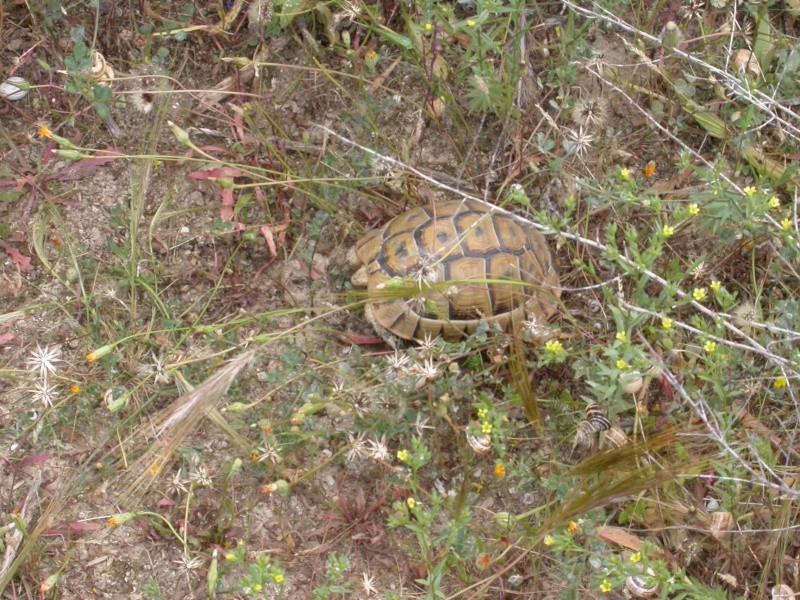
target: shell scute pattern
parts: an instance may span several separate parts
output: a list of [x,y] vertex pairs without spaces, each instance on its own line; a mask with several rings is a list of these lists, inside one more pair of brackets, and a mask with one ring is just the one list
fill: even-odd
[[480,257],[497,252],[501,249],[501,242],[494,227],[489,224],[485,224],[481,219],[482,215],[476,213],[458,214],[455,220],[458,230],[465,231],[472,229],[472,234],[463,240],[462,244],[464,249],[465,254]]
[[[532,318],[543,323],[556,312],[556,302],[560,294],[559,281],[551,256],[543,237],[535,228],[504,214],[493,212],[481,203],[468,200],[448,200],[412,209],[391,220],[381,228],[370,232],[357,243],[355,251],[364,272],[369,293],[366,314],[378,331],[409,340],[440,335],[449,340],[457,340],[474,331],[482,320],[495,323],[505,331],[518,331],[525,319]],[[419,293],[413,298],[393,297],[383,290],[392,278],[405,278],[419,286]]]

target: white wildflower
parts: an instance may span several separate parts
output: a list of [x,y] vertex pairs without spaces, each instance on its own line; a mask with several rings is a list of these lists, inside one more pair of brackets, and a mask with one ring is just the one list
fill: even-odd
[[365,435],[364,433],[360,433],[355,437],[351,434],[348,435],[348,442],[350,447],[346,455],[346,457],[349,462],[353,462],[357,459],[365,455],[367,451],[366,448],[366,442],[364,441]]
[[257,449],[258,456],[256,458],[255,462],[263,462],[268,461],[274,464],[279,464],[282,460],[276,449],[270,444],[264,444],[266,445]]
[[391,457],[386,442],[386,437],[385,435],[378,439],[370,440],[369,442],[369,450],[368,450],[370,458],[377,461],[388,461]]
[[48,345],[43,347],[37,341],[37,346],[35,350],[31,351],[31,355],[27,363],[32,371],[38,371],[41,378],[46,380],[48,374],[55,374],[58,368],[57,364],[61,362],[61,350],[57,347]]
[[567,130],[566,138],[563,143],[563,146],[568,155],[575,155],[581,158],[591,146],[596,137],[586,132],[586,131],[583,127],[579,127],[577,131],[570,129]]
[[421,354],[425,354],[429,352],[435,348],[437,340],[437,338],[433,337],[426,333],[420,341],[419,339],[419,350]]
[[187,555],[183,555],[180,559],[173,561],[176,564],[181,568],[186,571],[191,571],[199,568],[203,566],[204,560],[202,556],[190,557]]
[[423,379],[430,381],[434,379],[438,376],[440,369],[440,365],[436,364],[432,357],[428,357],[421,363],[416,364],[411,368],[414,374]]
[[375,587],[375,582],[374,578],[367,572],[362,573],[362,587],[367,596],[370,596],[374,594],[378,595],[378,591]]
[[430,419],[423,417],[421,413],[417,413],[416,420],[413,426],[416,431],[418,436],[423,437],[425,430],[432,430],[435,428],[428,424]]
[[168,485],[168,495],[174,495],[178,496],[184,493],[188,493],[188,488],[185,486],[189,483],[187,479],[183,478],[181,469],[179,469],[170,481]]
[[404,374],[409,370],[407,366],[410,360],[409,355],[395,351],[394,355],[387,358],[387,367],[390,372]]
[[34,400],[42,403],[47,407],[51,407],[57,398],[57,387],[45,379],[34,384],[33,395]]
[[197,466],[194,471],[190,475],[190,481],[196,485],[203,487],[210,487],[212,484],[212,478],[210,474],[207,469],[203,466]]

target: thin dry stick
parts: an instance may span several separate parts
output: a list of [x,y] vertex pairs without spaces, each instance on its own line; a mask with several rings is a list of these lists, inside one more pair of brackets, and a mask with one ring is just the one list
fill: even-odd
[[[779,491],[793,498],[800,498],[800,490],[794,489],[782,483],[781,477],[768,465],[761,458],[758,450],[750,444],[750,453],[757,461],[758,472],[753,466],[752,462],[744,459],[738,450],[732,447],[728,442],[725,436],[725,431],[720,424],[714,412],[701,395],[696,399],[692,397],[679,380],[671,371],[667,365],[662,362],[658,365],[662,374],[672,387],[703,423],[708,433],[704,434],[678,434],[683,437],[702,437],[712,440],[736,461],[740,466],[754,478],[748,483]],[[641,341],[656,355],[646,338],[640,337]]]
[[[711,65],[701,59],[678,48],[672,48],[671,52],[675,55],[701,67],[714,75],[734,94],[757,107],[763,112],[773,114],[777,121],[796,136],[800,136],[800,127],[794,124],[798,119],[798,115],[791,109],[779,103],[759,90],[752,91],[743,85],[740,80],[734,77],[729,73]],[[596,3],[592,5],[598,12],[578,6],[568,0],[564,0],[564,4],[576,12],[590,19],[597,19],[602,20],[651,43],[658,48],[662,45],[659,38],[640,30],[621,19],[609,11],[601,7]],[[777,111],[786,117],[778,116]]]
[[[522,217],[512,212],[445,184],[394,158],[383,155],[372,149],[362,145],[339,134],[324,125],[315,125],[331,136],[372,156],[376,159],[413,174],[439,188],[480,203],[491,209],[531,225],[544,232],[557,235],[590,247],[604,253],[608,251],[608,247],[600,242],[565,231],[556,232],[550,227]],[[799,376],[793,361],[781,357],[770,351],[724,318],[724,313],[719,313],[694,300],[690,299],[688,304],[704,315],[716,322],[721,322],[723,326],[737,337],[745,342],[742,347],[763,357],[777,367],[786,369]],[[620,262],[637,272],[645,275],[666,288],[671,286],[668,281],[653,271],[638,264],[620,251],[616,256]],[[691,298],[689,294],[679,288],[674,288],[677,299]],[[768,324],[762,324],[764,328],[768,328]]]

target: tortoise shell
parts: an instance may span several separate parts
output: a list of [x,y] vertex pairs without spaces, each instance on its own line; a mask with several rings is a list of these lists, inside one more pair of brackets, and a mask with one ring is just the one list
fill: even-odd
[[409,210],[363,237],[355,246],[355,257],[361,268],[353,277],[354,286],[368,288],[366,316],[383,336],[392,335],[408,340],[439,336],[451,341],[456,341],[475,331],[480,322],[495,324],[503,331],[518,332],[525,321],[543,324],[557,311],[556,300],[560,295],[559,278],[544,238],[533,226],[511,216],[494,211],[482,203],[466,199],[441,201]]

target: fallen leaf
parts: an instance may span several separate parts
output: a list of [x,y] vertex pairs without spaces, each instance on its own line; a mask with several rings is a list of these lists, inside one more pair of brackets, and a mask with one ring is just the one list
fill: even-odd
[[641,539],[627,530],[617,527],[607,526],[597,527],[596,534],[605,541],[610,542],[628,549],[635,551],[640,551],[643,543]]
[[94,174],[99,168],[120,158],[123,154],[120,150],[114,149],[98,150],[92,158],[83,159],[76,162],[63,169],[54,179],[61,182],[79,180]]
[[27,456],[14,463],[14,466],[18,468],[22,468],[30,466],[38,465],[47,461],[53,457],[52,453],[41,453],[36,455]]
[[195,171],[188,174],[189,178],[197,180],[212,180],[222,178],[231,178],[245,175],[246,174],[243,170],[233,167],[220,167],[211,169]]
[[26,273],[30,271],[30,258],[23,255],[11,246],[0,240],[0,247],[11,257],[12,261],[18,265],[21,271]]
[[58,536],[69,537],[77,535],[92,533],[103,527],[102,523],[94,522],[66,522],[57,524],[45,530],[43,535],[48,536]]
[[345,340],[352,344],[361,346],[362,345],[380,345],[385,343],[385,340],[375,335],[353,334],[348,335],[344,336]]
[[234,204],[233,189],[227,188],[222,188],[221,193],[222,198],[221,200],[220,217],[223,222],[232,222],[234,214]]
[[262,225],[260,228],[260,233],[265,240],[269,249],[270,253],[273,258],[277,258],[277,250],[274,238],[271,227],[267,225]]

